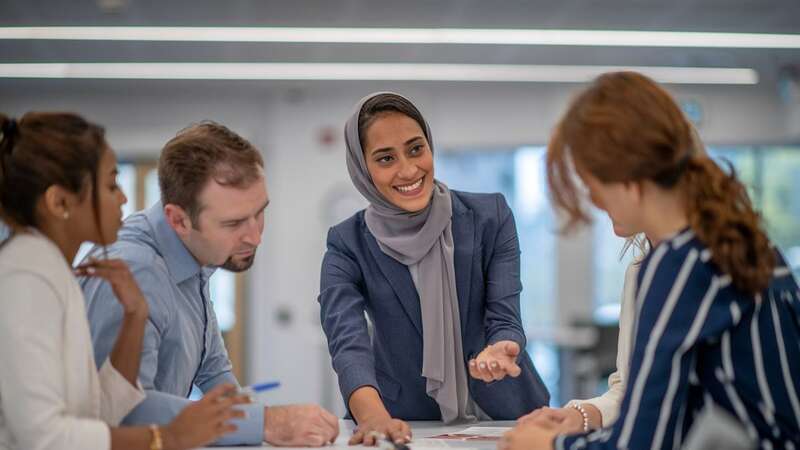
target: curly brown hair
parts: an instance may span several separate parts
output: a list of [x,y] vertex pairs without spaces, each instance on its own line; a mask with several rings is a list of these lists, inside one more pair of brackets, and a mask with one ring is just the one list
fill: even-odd
[[734,286],[744,292],[756,293],[767,287],[776,263],[775,253],[763,228],[761,217],[754,209],[745,188],[732,169],[728,174],[702,151],[698,151],[699,142],[693,128],[669,93],[648,77],[634,72],[616,72],[602,75],[574,99],[566,113],[557,125],[547,151],[548,184],[555,206],[567,214],[565,232],[590,221],[576,179],[573,164],[583,167],[604,183],[634,182],[648,180],[665,189],[677,189],[681,191],[687,210],[689,224],[699,240],[711,250],[712,261],[721,271],[730,275]]

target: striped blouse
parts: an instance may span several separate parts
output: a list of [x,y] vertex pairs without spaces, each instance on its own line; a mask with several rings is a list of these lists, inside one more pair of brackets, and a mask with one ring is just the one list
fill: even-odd
[[711,252],[695,236],[690,229],[658,245],[643,262],[638,279],[634,340],[628,382],[618,421],[613,426],[586,434],[556,437],[555,449],[675,449],[680,447],[694,420],[706,404],[715,404],[737,417],[750,437],[764,449],[800,449],[800,290],[781,254],[769,287],[757,296],[744,294],[733,287],[730,276],[720,272],[710,261]]

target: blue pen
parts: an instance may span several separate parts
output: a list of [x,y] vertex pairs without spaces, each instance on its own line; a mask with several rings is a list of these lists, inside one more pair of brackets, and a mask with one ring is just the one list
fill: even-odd
[[274,389],[280,387],[280,382],[274,381],[272,382],[268,382],[250,385],[242,389],[255,393],[259,393]]
[[[269,390],[274,389],[280,386],[280,382],[274,381],[276,382],[268,382],[255,384],[245,387],[239,389],[235,394],[240,395],[245,395],[251,397],[259,393],[265,392]],[[230,395],[235,395],[231,393]]]

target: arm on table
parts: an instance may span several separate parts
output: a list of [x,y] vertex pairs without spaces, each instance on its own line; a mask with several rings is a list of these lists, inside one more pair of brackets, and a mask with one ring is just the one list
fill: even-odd
[[321,322],[326,335],[334,369],[337,373],[342,394],[353,417],[359,426],[350,443],[363,442],[367,445],[375,445],[375,437],[372,431],[388,434],[394,440],[405,441],[410,438],[411,430],[405,422],[391,418],[381,399],[375,374],[374,361],[365,315],[365,301],[359,285],[363,284],[362,273],[354,258],[348,252],[342,238],[334,228],[328,234],[327,249],[322,265],[320,294],[318,298],[321,308]]

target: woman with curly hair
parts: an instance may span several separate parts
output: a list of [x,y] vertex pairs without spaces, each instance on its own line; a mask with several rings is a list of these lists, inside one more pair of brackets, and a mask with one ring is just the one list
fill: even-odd
[[568,216],[567,228],[588,221],[576,180],[582,180],[594,205],[607,213],[613,222],[641,231],[657,243],[642,262],[637,281],[633,336],[627,386],[618,419],[613,426],[582,434],[560,434],[558,420],[546,415],[518,426],[502,439],[499,448],[518,450],[558,448],[669,449],[680,447],[701,410],[713,407],[730,413],[760,448],[798,448],[800,441],[800,290],[782,256],[771,244],[743,186],[734,175],[725,172],[705,154],[694,149],[692,127],[670,95],[656,83],[639,73],[621,72],[602,75],[575,99],[556,129],[547,151],[548,180],[556,207]]

